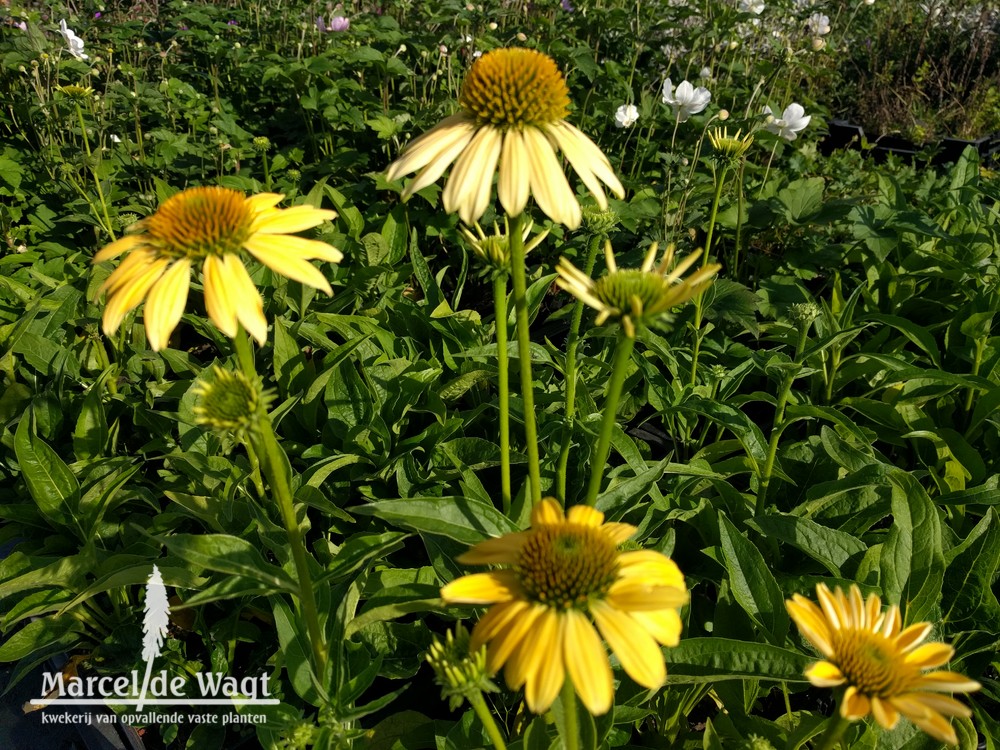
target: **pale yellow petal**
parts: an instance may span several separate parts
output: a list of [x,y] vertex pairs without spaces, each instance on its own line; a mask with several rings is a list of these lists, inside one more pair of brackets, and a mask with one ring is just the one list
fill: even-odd
[[909,720],[919,728],[936,739],[949,744],[957,744],[957,738],[949,720],[944,716],[925,702],[924,697],[918,694],[908,694],[891,698],[892,705]]
[[606,601],[617,609],[628,612],[637,611],[652,611],[673,608],[679,608],[687,604],[689,597],[686,590],[671,586],[651,585],[643,580],[619,579],[611,585],[606,596]]
[[532,528],[543,525],[562,523],[565,519],[562,509],[556,501],[551,498],[545,498],[533,506],[531,513],[531,524]]
[[504,675],[509,687],[514,690],[519,689],[536,667],[537,652],[534,647],[535,633],[541,625],[541,620],[548,620],[556,616],[552,610],[544,605],[534,604],[528,609],[503,632],[494,639],[489,648],[487,668],[491,671],[497,669],[501,663],[505,662]]
[[127,235],[107,245],[97,252],[92,260],[93,264],[109,260],[144,243],[145,239],[143,235],[139,234]]
[[[501,633],[530,606],[526,600],[520,599],[514,599],[493,605],[488,610],[480,619],[473,630],[470,641],[470,651],[476,651],[483,645],[488,643]],[[503,666],[501,662],[498,666]]]
[[475,132],[475,126],[470,123],[465,132],[457,133],[455,139],[444,144],[447,148],[441,151],[432,162],[418,172],[415,177],[404,189],[401,196],[404,201],[412,195],[437,181],[448,167],[455,161],[468,145]]
[[810,683],[817,687],[835,687],[844,684],[846,679],[840,669],[830,662],[824,661],[820,661],[809,666],[804,673]]
[[279,202],[285,198],[284,194],[270,193],[269,192],[256,194],[245,198],[244,204],[255,216],[267,212],[275,207]]
[[657,611],[630,611],[632,618],[644,628],[661,645],[671,647],[679,644],[683,626],[679,612],[675,609],[666,609]]
[[150,290],[143,314],[148,341],[152,351],[159,351],[167,346],[170,336],[180,320],[186,304],[190,284],[191,264],[189,259],[181,258],[173,263],[163,274]]
[[904,658],[905,662],[923,669],[935,668],[944,665],[951,659],[954,654],[954,649],[949,645],[942,643],[927,643],[916,648],[907,654]]
[[[392,181],[406,174],[437,165],[444,160],[442,155],[451,153],[452,157],[441,167],[441,173],[470,140],[476,129],[475,121],[464,114],[459,113],[444,119],[434,127],[409,143],[397,160],[391,164],[386,173],[387,180]],[[404,193],[404,198],[416,191],[411,190]]]
[[883,700],[877,697],[872,697],[871,702],[872,714],[880,726],[887,730],[893,729],[898,722],[900,714],[892,704],[891,701]]
[[516,574],[512,571],[492,571],[492,572],[467,575],[456,579],[442,588],[440,594],[442,599],[449,603],[462,604],[489,604],[509,600],[518,596],[520,589]]
[[929,711],[935,711],[948,716],[955,716],[968,717],[972,716],[972,711],[969,707],[952,697],[933,693],[910,693],[895,697],[892,701],[901,700],[912,710],[914,704],[918,703]]
[[143,300],[150,289],[168,267],[169,261],[162,258],[151,262],[142,270],[130,277],[127,284],[122,284],[118,290],[108,298],[102,320],[102,329],[106,335],[113,334],[119,326],[125,315]]
[[858,692],[855,686],[851,685],[846,688],[842,700],[840,711],[842,716],[848,720],[855,721],[863,718],[869,714],[871,710],[871,705],[868,697]]
[[651,689],[661,686],[666,678],[666,670],[662,654],[658,645],[651,635],[626,613],[618,611],[604,602],[598,601],[592,604],[590,609],[600,633],[618,658],[627,674],[637,683]]
[[895,646],[904,652],[909,652],[915,648],[931,633],[932,627],[931,623],[925,622],[919,622],[908,627],[898,634],[895,639]]
[[287,243],[288,238],[283,236],[263,235],[250,236],[244,243],[244,248],[262,263],[281,275],[321,290],[332,296],[332,290],[327,280],[317,268],[297,255],[294,249],[296,245]]
[[[607,186],[617,198],[623,199],[625,194],[624,188],[615,173],[610,161],[600,148],[584,133],[566,121],[561,121],[550,127],[550,132],[557,132],[557,140],[568,160],[578,174],[583,178],[585,172],[589,171]],[[584,180],[590,190],[596,197],[600,192],[594,189]]]
[[569,185],[551,144],[543,132],[534,127],[524,127],[522,134],[530,164],[529,177],[531,192],[541,210],[555,222],[562,224],[571,229],[577,228],[581,220],[581,210],[575,195]]
[[686,588],[684,577],[675,562],[661,553],[651,550],[636,550],[620,553],[619,558],[619,569],[621,577],[630,579],[645,578],[651,583],[662,586],[672,586],[682,590]]
[[329,262],[338,263],[343,260],[343,253],[336,248],[324,242],[291,235],[276,235],[272,236],[262,235],[275,242],[279,243],[283,251],[289,255],[294,256],[302,260],[309,260],[316,259]]
[[464,565],[513,564],[517,562],[519,552],[527,539],[531,536],[531,532],[515,532],[500,537],[487,540],[477,544],[458,557],[457,561]]
[[921,675],[919,686],[921,690],[940,692],[970,692],[978,690],[982,687],[978,682],[958,673],[950,671],[935,671]]
[[332,210],[316,208],[310,205],[300,205],[281,210],[262,214],[253,222],[252,231],[264,234],[286,234],[298,232],[313,228],[326,221],[336,218],[337,212]]
[[522,642],[521,650],[534,650],[534,655],[526,655],[527,668],[529,672],[525,684],[525,700],[532,713],[542,714],[551,706],[563,685],[565,678],[563,658],[563,648],[565,617],[550,610],[549,614],[540,618],[532,637]]
[[514,128],[505,133],[499,164],[498,197],[507,215],[517,216],[524,212],[530,193],[529,171],[530,167],[525,145],[519,130]]
[[502,138],[502,131],[495,127],[483,126],[477,132],[457,160],[442,195],[442,204],[445,210],[450,213],[456,212],[465,223],[471,224],[480,218],[488,206],[492,190],[492,183],[501,148]]
[[604,517],[603,513],[590,506],[584,505],[576,505],[568,510],[566,517],[568,522],[593,527],[599,527],[603,524]]
[[238,331],[238,320],[233,290],[227,282],[227,275],[222,258],[214,254],[210,254],[206,257],[203,267],[204,299],[207,313],[210,319],[219,330],[230,338],[234,338]]
[[153,264],[157,257],[155,251],[144,249],[138,249],[128,255],[108,277],[98,290],[97,295],[107,292],[112,295],[120,288],[128,284],[147,270]]
[[630,538],[637,532],[638,528],[630,524],[618,522],[608,522],[602,527],[602,531],[609,536],[616,545]]
[[581,612],[571,608],[564,613],[565,631],[563,643],[565,666],[580,699],[593,716],[599,716],[607,713],[612,704],[614,692],[613,676],[604,646],[593,626]]
[[786,609],[798,628],[801,634],[827,658],[831,658],[835,656],[829,624],[823,614],[814,603],[799,594],[795,594],[791,600],[786,600]]
[[228,252],[223,258],[223,284],[229,286],[228,299],[232,301],[237,318],[245,330],[262,346],[266,341],[268,323],[263,311],[263,301],[260,294],[249,275],[241,259],[234,254]]

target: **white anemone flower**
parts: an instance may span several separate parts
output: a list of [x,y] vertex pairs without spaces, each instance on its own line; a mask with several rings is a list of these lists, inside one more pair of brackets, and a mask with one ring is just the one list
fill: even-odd
[[623,128],[630,127],[638,121],[639,117],[639,111],[633,104],[619,106],[615,113],[615,121],[616,127]]
[[797,103],[791,103],[783,112],[781,118],[774,118],[770,106],[765,106],[763,112],[769,117],[765,129],[789,141],[795,140],[798,133],[808,126],[812,116],[805,115],[803,107]]
[[829,33],[831,29],[830,24],[830,20],[827,15],[820,13],[813,13],[806,21],[807,28],[814,37],[818,37]]
[[70,54],[77,59],[82,60],[86,60],[90,57],[83,52],[84,46],[84,41],[76,35],[74,31],[69,29],[65,20],[61,20],[59,33],[63,36],[67,44]]
[[740,0],[738,11],[746,13],[752,13],[758,15],[762,13],[765,7],[765,4],[763,0]]
[[672,106],[678,122],[685,122],[691,115],[700,113],[706,108],[711,99],[711,93],[705,88],[700,86],[696,88],[686,80],[679,84],[675,90],[669,77],[664,81],[662,99],[663,103]]

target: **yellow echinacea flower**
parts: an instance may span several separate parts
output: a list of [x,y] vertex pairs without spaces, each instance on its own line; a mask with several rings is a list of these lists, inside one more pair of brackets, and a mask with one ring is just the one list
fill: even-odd
[[93,259],[97,263],[130,253],[98,290],[109,294],[101,326],[107,335],[115,332],[126,314],[145,299],[144,321],[150,347],[156,352],[165,347],[185,308],[193,266],[201,263],[206,311],[214,324],[230,338],[237,335],[239,323],[262,345],[266,339],[267,321],[263,313],[263,302],[240,258],[245,251],[279,274],[332,294],[332,289],[323,274],[308,261],[315,259],[337,263],[344,257],[339,250],[323,242],[288,235],[311,228],[336,217],[336,212],[304,205],[282,210],[275,207],[285,196],[267,192],[248,197],[235,190],[214,186],[189,188],[167,199],[155,213],[131,226],[132,232],[100,250]]
[[450,603],[493,605],[474,628],[470,648],[473,652],[488,642],[487,669],[491,674],[504,667],[507,684],[515,691],[523,686],[529,710],[540,715],[550,707],[568,675],[582,702],[594,716],[607,713],[613,702],[613,676],[601,637],[607,641],[627,674],[640,685],[653,689],[662,685],[667,674],[660,645],[676,646],[683,628],[678,610],[689,601],[683,576],[673,560],[653,550],[619,551],[616,547],[635,533],[636,527],[623,523],[604,523],[604,514],[588,506],[574,506],[565,515],[554,499],[546,498],[532,508],[530,529],[481,542],[457,559],[464,564],[503,565],[507,568],[460,577],[440,590],[442,599]]
[[927,622],[914,623],[903,630],[899,607],[894,604],[883,612],[881,600],[873,594],[864,599],[858,586],[853,584],[846,595],[838,586],[832,593],[825,584],[818,584],[817,591],[819,606],[798,593],[786,602],[786,608],[802,634],[820,651],[825,659],[810,666],[804,674],[816,687],[845,688],[840,707],[841,716],[853,722],[871,714],[883,729],[892,730],[902,715],[933,738],[946,743],[957,744],[956,734],[947,717],[972,715],[970,709],[945,693],[967,693],[981,688],[976,681],[951,671],[923,671],[943,666],[952,658],[955,649],[943,643],[923,643],[933,627]]
[[602,182],[620,199],[625,193],[605,154],[583,133],[565,120],[570,108],[567,84],[554,61],[544,53],[522,48],[497,49],[481,56],[473,65],[465,78],[459,100],[462,111],[444,119],[438,125],[412,142],[386,172],[389,181],[417,171],[416,178],[403,190],[403,199],[437,181],[454,161],[454,166],[441,198],[446,212],[455,212],[470,226],[484,214],[491,200],[493,177],[499,166],[497,194],[506,213],[512,217],[522,214],[531,195],[541,210],[554,221],[574,229],[580,225],[582,211],[555,151],[559,148],[602,208],[608,208]]

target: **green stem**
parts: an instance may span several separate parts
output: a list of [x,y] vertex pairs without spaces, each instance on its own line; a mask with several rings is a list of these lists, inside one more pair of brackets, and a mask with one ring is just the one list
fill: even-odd
[[[702,261],[699,267],[703,267],[708,264],[709,260],[717,214],[726,175],[728,171],[728,166],[722,166],[719,171],[703,253]],[[701,328],[705,290],[701,290],[695,298],[694,337],[691,370],[691,384],[695,385],[697,381],[697,369],[702,337]]]
[[[300,607],[306,623],[313,653],[316,676],[321,684],[325,684],[327,667],[327,650],[325,638],[320,623],[304,541],[296,516],[286,464],[287,460],[274,432],[270,417],[260,420],[255,438],[255,450],[262,459],[262,466],[269,483],[283,522],[294,562],[298,582]],[[255,380],[257,376],[249,340],[246,332],[241,329],[234,339],[234,347],[242,370],[248,379]]]
[[500,431],[502,508],[505,515],[509,515],[511,506],[510,432],[508,339],[507,324],[508,319],[506,298],[507,292],[506,275],[498,273],[494,278],[493,285],[498,366],[498,388]]
[[844,733],[850,722],[841,715],[838,707],[837,713],[830,718],[826,730],[816,746],[816,750],[833,750],[839,743]]
[[565,722],[565,734],[562,738],[566,750],[579,750],[579,743],[580,735],[576,704],[576,698],[572,682],[567,676],[564,682],[561,693]]
[[496,750],[506,750],[506,745],[502,735],[485,702],[481,693],[477,692],[474,697],[470,697],[469,701],[478,717],[482,723],[493,745]]
[[626,371],[634,345],[634,339],[620,331],[613,359],[612,373],[604,406],[604,413],[597,447],[591,461],[591,471],[586,504],[593,506],[597,499],[604,473],[605,466],[610,449],[611,438],[616,419],[617,408],[624,382]]
[[[92,159],[92,154],[87,136],[85,122],[80,104],[77,101],[75,104],[81,129],[81,133],[87,157],[87,168],[90,172],[95,182],[97,194],[102,210],[104,222],[104,227],[113,242],[116,239],[100,180],[96,170],[91,163]],[[99,221],[101,217],[97,217]]]
[[522,216],[510,217],[509,246],[516,318],[516,329],[522,397],[523,403],[525,435],[527,446],[530,495],[532,504],[539,502],[541,498],[540,466],[534,405],[533,380],[531,363],[530,335],[526,291],[527,287],[522,222]]
[[[557,495],[565,507],[567,500],[566,493],[568,461],[575,418],[577,375],[577,362],[576,355],[579,342],[579,329],[581,324],[584,304],[581,300],[577,300],[574,307],[567,343],[565,371],[566,388],[565,413],[566,422],[559,456],[557,472]],[[591,238],[584,274],[588,276],[592,275],[601,238],[596,236]]]
[[[971,375],[974,377],[978,375],[981,365],[986,342],[986,338],[977,338],[974,343],[975,347],[973,365]],[[974,398],[976,391],[975,387],[970,387],[967,393],[965,404],[965,412],[971,418],[971,414]]]

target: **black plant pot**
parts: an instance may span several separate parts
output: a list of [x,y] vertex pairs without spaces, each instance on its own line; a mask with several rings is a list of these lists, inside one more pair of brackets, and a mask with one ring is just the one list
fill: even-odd
[[[967,147],[971,146],[976,149],[983,165],[990,166],[1000,163],[1000,132],[973,139],[945,138],[934,148],[927,149],[930,163],[934,165],[943,165],[955,163]],[[829,133],[819,144],[819,151],[829,157],[836,149],[845,148],[860,150],[865,140],[865,134],[862,127],[843,119],[833,119],[828,123]],[[869,150],[864,152],[878,163],[882,163],[891,155],[914,162],[922,157],[924,148],[903,137],[892,135],[884,135],[872,141]]]

